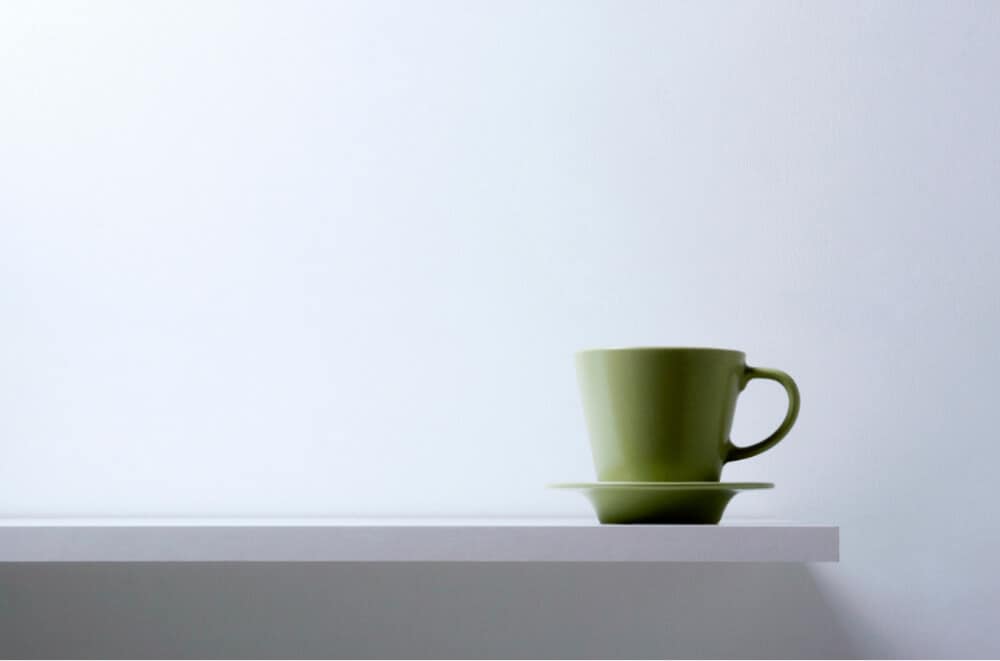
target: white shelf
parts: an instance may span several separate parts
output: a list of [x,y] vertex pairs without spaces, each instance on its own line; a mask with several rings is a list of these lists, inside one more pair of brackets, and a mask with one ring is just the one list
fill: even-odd
[[839,560],[839,527],[770,521],[730,521],[717,526],[659,525],[606,526],[587,519],[120,519],[0,519],[0,562],[709,562],[818,562]]

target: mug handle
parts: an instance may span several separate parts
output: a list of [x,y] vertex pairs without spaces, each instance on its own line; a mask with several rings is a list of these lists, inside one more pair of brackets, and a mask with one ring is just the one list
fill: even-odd
[[769,436],[760,442],[744,447],[734,445],[730,440],[727,445],[726,462],[742,460],[755,456],[771,448],[786,436],[795,422],[799,412],[800,404],[800,397],[798,387],[792,378],[785,372],[776,369],[752,367],[746,366],[740,390],[744,389],[749,381],[753,379],[765,379],[775,381],[783,386],[787,394],[789,400],[787,412],[784,419],[778,428]]

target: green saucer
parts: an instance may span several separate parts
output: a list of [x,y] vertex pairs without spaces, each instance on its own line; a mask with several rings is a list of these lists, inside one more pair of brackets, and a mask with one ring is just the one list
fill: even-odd
[[548,488],[580,491],[590,500],[601,523],[610,524],[717,524],[729,502],[739,491],[774,488],[772,483],[754,482],[594,482],[590,483],[569,483],[551,484]]

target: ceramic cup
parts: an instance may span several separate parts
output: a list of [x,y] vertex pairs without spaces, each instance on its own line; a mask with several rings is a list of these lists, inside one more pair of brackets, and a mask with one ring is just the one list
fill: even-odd
[[[724,463],[753,457],[772,447],[788,434],[797,417],[800,401],[797,386],[789,375],[779,370],[746,366],[744,352],[725,349],[651,347],[587,350],[576,353],[576,367],[597,475],[600,481],[718,481]],[[738,395],[751,379],[777,380],[785,389],[790,400],[785,418],[775,432],[760,442],[745,447],[733,445],[729,436]]]

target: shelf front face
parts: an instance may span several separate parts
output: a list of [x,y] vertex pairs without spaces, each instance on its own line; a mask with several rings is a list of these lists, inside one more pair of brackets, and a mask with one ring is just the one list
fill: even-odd
[[0,562],[826,562],[839,560],[839,527],[764,521],[735,521],[716,526],[678,525],[602,525],[586,519],[121,519],[0,519]]

